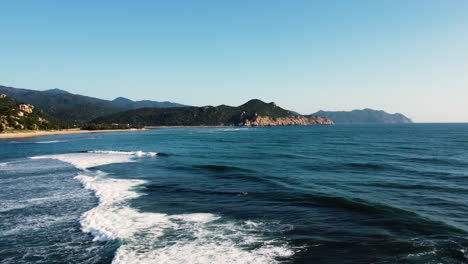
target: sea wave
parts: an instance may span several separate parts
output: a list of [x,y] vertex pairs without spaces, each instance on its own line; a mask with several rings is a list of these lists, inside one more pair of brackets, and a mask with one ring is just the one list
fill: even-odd
[[153,157],[157,156],[157,152],[130,151],[118,151],[96,150],[93,150],[80,153],[73,153],[53,155],[47,155],[31,157],[31,159],[56,159],[64,162],[69,163],[80,169],[86,169],[99,166],[116,163],[120,163],[135,162],[135,157]]
[[10,144],[44,144],[59,143],[68,142],[68,140],[55,140],[37,141],[32,141],[28,139],[24,139],[26,140],[20,141],[16,140],[7,142]]
[[133,155],[139,157],[154,157],[158,155],[158,153],[156,152],[152,152],[134,151],[118,151],[100,150],[89,150],[91,151],[87,151],[87,153],[110,154],[127,155]]
[[222,172],[231,171],[239,171],[248,172],[252,172],[251,170],[239,167],[232,166],[220,165],[209,164],[207,165],[196,165],[193,167],[200,169],[204,169],[214,171],[224,171]]
[[251,129],[249,128],[244,128],[236,127],[238,128],[234,127],[236,128],[223,128],[219,130],[222,131],[227,132],[232,131],[243,131]]
[[112,264],[156,263],[276,263],[278,258],[289,257],[295,253],[285,242],[265,238],[257,228],[261,224],[250,221],[244,222],[224,218],[218,215],[207,213],[196,213],[172,215],[162,213],[142,212],[130,206],[130,201],[143,195],[138,189],[143,187],[146,181],[133,179],[119,179],[111,178],[103,171],[90,171],[88,168],[106,164],[136,161],[133,157],[153,157],[149,152],[138,152],[106,151],[99,150],[77,153],[33,157],[33,159],[41,159],[48,158],[60,160],[72,164],[83,171],[75,178],[81,182],[85,188],[94,192],[99,201],[98,206],[84,213],[80,218],[80,223],[83,231],[92,235],[96,241],[118,240],[120,245],[116,252]]
[[64,140],[51,140],[49,141],[41,141],[35,142],[33,143],[42,144],[48,144],[55,143],[59,143],[68,142]]

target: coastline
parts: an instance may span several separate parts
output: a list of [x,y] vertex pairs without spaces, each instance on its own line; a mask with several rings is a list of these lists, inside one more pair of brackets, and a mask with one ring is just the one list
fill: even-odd
[[185,126],[181,125],[179,126],[147,126],[144,128],[150,129],[167,128],[202,128],[219,127],[245,127],[243,126],[224,125],[203,125]]
[[127,129],[95,130],[91,130],[69,129],[62,130],[40,131],[22,131],[14,132],[0,133],[0,139],[25,138],[38,137],[44,136],[57,135],[70,134],[93,133],[97,133],[120,132],[126,132],[143,131],[148,129],[144,128],[142,129]]

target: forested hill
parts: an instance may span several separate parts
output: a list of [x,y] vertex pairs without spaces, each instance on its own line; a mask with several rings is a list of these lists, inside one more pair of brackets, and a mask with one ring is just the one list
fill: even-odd
[[330,120],[320,117],[304,117],[282,108],[273,103],[266,103],[257,99],[253,99],[242,105],[237,107],[222,105],[216,107],[212,106],[196,107],[164,108],[146,108],[127,111],[98,118],[93,120],[92,123],[113,123],[150,126],[200,126],[204,125],[211,126],[215,125],[254,126],[283,125],[302,125],[325,124],[333,124]]

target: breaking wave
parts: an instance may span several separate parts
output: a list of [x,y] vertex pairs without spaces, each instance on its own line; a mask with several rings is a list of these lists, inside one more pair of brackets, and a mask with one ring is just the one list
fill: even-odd
[[97,150],[88,151],[79,153],[75,153],[52,155],[47,155],[31,157],[31,159],[56,159],[64,162],[69,163],[80,169],[86,169],[103,165],[117,163],[135,162],[135,157],[154,157],[158,155],[156,152],[130,151],[115,151]]
[[131,152],[95,150],[81,153],[75,153],[32,157],[32,159],[55,159],[69,163],[83,171],[74,178],[80,181],[85,188],[94,192],[99,201],[96,207],[84,213],[80,218],[80,223],[83,231],[92,235],[94,241],[101,241],[118,240],[120,245],[116,252],[112,263],[116,264],[172,263],[276,263],[278,259],[292,256],[294,252],[285,242],[265,238],[258,229],[259,224],[252,221],[243,222],[224,218],[218,215],[207,213],[196,213],[172,215],[162,213],[142,212],[130,206],[130,201],[143,195],[138,189],[147,182],[143,180],[110,178],[105,172],[99,170],[93,171],[87,169],[105,164],[135,162],[137,157],[153,157],[158,153],[137,151]]
[[39,141],[34,143],[41,144],[48,144],[55,143],[59,143],[68,142],[64,140],[51,140],[49,141]]
[[130,155],[133,155],[139,157],[154,157],[158,155],[158,153],[156,152],[152,152],[134,151],[115,151],[97,150],[92,150],[90,151],[86,151],[89,153],[108,154]]

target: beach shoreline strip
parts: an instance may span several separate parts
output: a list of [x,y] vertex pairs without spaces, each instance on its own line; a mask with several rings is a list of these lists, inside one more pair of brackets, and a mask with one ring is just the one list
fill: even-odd
[[0,139],[25,138],[38,137],[54,135],[78,134],[85,133],[97,133],[120,132],[128,132],[143,131],[148,129],[144,128],[142,129],[121,129],[99,130],[91,130],[69,129],[62,130],[32,131],[24,131],[0,133]]

